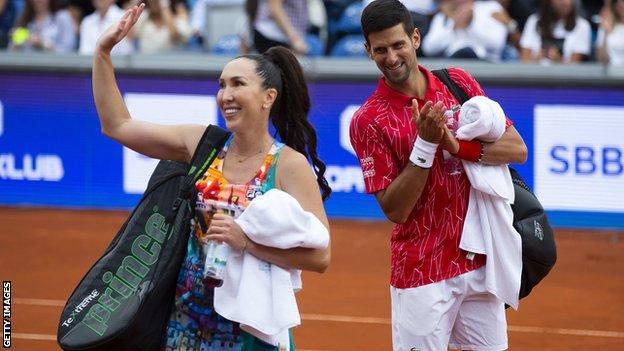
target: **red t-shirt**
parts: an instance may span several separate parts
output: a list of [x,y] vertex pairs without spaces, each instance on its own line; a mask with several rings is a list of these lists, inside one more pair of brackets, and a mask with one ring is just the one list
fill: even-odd
[[[451,278],[476,269],[485,264],[485,255],[476,255],[472,260],[467,258],[467,252],[459,249],[459,243],[468,204],[470,185],[461,161],[438,148],[435,159],[422,194],[405,223],[395,225],[391,239],[391,285],[397,288],[411,288]],[[361,164],[367,193],[373,193],[387,188],[406,166],[418,131],[411,117],[411,98],[390,88],[381,77],[376,90],[353,116],[350,127],[350,139]],[[419,65],[419,70],[427,76],[428,84],[423,101],[418,99],[419,107],[429,100],[433,102],[442,101],[447,109],[448,126],[451,130],[456,131],[459,112],[459,103],[445,85],[427,69]],[[473,77],[461,69],[449,68],[450,77],[470,96],[485,95],[483,90]]]

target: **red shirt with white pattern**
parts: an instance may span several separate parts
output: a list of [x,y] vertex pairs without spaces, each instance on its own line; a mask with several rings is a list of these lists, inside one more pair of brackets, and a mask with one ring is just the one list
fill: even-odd
[[[485,264],[485,255],[477,255],[469,259],[466,252],[458,248],[468,204],[470,184],[460,159],[453,157],[439,147],[422,194],[405,223],[395,225],[391,239],[391,285],[397,288],[412,288],[448,279],[479,268]],[[350,139],[361,164],[367,193],[373,193],[387,188],[408,164],[411,151],[418,132],[417,128],[412,120],[411,101],[414,97],[410,97],[390,88],[382,76],[376,90],[353,116],[350,127]],[[456,131],[460,104],[446,86],[426,68],[419,66],[419,70],[425,74],[428,81],[424,99],[417,99],[419,106],[423,106],[426,101],[442,101],[447,109],[447,124],[452,131]],[[450,77],[470,96],[485,95],[483,90],[473,77],[461,69],[449,68]],[[512,125],[509,119],[507,125]]]

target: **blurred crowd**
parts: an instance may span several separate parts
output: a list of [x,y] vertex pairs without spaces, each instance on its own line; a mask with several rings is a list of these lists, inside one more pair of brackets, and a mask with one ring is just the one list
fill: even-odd
[[[484,60],[495,62],[512,61],[571,64],[586,61],[596,61],[613,65],[624,65],[624,0],[401,0],[412,13],[413,20],[421,35],[420,57],[436,57]],[[154,53],[177,51],[206,51],[215,54],[233,55],[255,51],[262,52],[275,45],[284,45],[303,56],[366,57],[360,25],[360,16],[364,7],[373,0],[145,0],[146,10],[126,40],[115,47],[113,54]],[[124,8],[135,3],[131,0],[0,0],[0,49],[15,51],[77,52],[86,55],[93,53],[99,35],[122,16]],[[216,38],[210,32],[209,20],[216,21],[222,35]],[[232,16],[209,16],[217,9],[234,12],[235,22]]]

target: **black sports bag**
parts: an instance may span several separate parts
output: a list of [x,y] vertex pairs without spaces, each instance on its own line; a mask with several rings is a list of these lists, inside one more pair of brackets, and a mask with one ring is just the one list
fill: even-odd
[[210,125],[205,131],[190,164],[164,160],[160,161],[150,178],[147,189],[129,217],[118,232],[100,259],[91,267],[70,296],[61,314],[57,335],[58,344],[65,350],[160,350],[164,342],[166,328],[174,297],[177,277],[187,246],[196,199],[195,182],[201,176],[216,157],[230,133],[219,127]]
[[[510,172],[514,186],[515,200],[511,207],[514,216],[513,225],[520,235],[522,243],[522,261],[523,265],[519,298],[527,297],[532,289],[549,273],[556,261],[556,248],[553,230],[549,223],[545,212],[541,204],[517,171],[510,167]],[[449,89],[458,100],[462,104],[468,100],[467,94],[450,77],[447,69],[441,69],[432,71]]]

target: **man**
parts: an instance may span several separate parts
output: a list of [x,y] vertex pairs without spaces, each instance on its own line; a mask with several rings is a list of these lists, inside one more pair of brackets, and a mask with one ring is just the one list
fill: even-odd
[[[461,163],[462,159],[491,164],[526,162],[527,150],[522,139],[510,122],[502,138],[494,143],[457,141],[453,135],[457,127],[459,104],[446,87],[427,69],[417,64],[416,51],[420,44],[420,33],[413,26],[408,10],[397,0],[376,0],[364,9],[361,20],[366,50],[384,76],[379,80],[377,89],[354,115],[350,126],[351,142],[361,163],[367,192],[374,194],[386,216],[396,224],[391,237],[391,287],[393,344],[395,350],[446,350],[447,346],[472,350],[502,350],[507,348],[506,322],[503,302],[485,290],[484,275],[485,257],[460,250],[458,246],[468,203],[470,185]],[[465,71],[450,68],[450,75],[470,96],[485,95],[478,83]]]
[[[91,0],[96,11],[85,17],[80,25],[80,30],[79,53],[85,55],[92,55],[95,51],[97,41],[101,34],[112,25],[118,21],[123,15],[124,11],[115,4],[115,0]],[[133,53],[134,49],[132,43],[128,38],[124,38],[120,43],[113,48],[112,54],[117,55],[125,55]]]

